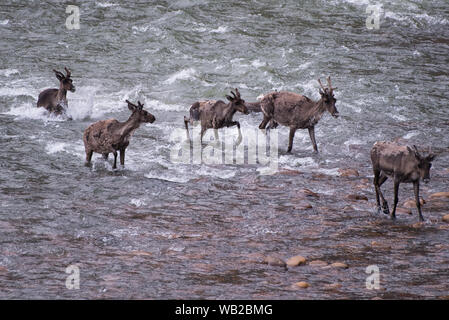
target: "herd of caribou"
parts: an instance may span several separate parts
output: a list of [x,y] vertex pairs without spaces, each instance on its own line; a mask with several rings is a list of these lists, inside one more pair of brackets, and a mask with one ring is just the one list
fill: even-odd
[[[336,101],[330,77],[327,77],[327,88],[318,80],[320,86],[319,93],[321,97],[318,101],[314,101],[303,95],[286,91],[277,91],[266,94],[257,102],[248,103],[243,100],[238,89],[226,96],[228,103],[220,100],[212,100],[200,101],[193,103],[190,108],[190,118],[183,117],[188,137],[188,125],[199,121],[201,125],[201,141],[206,130],[211,129],[216,130],[225,127],[237,126],[240,135],[240,123],[232,118],[237,111],[246,114],[252,112],[263,112],[263,119],[258,128],[263,129],[272,129],[281,124],[290,128],[287,153],[291,152],[295,133],[297,129],[308,129],[314,152],[318,152],[314,130],[315,126],[327,110],[336,119],[339,115],[335,105]],[[390,215],[394,220],[398,198],[398,190],[400,182],[413,183],[416,203],[420,221],[424,220],[422,215],[419,194],[419,181],[429,182],[431,163],[435,156],[429,152],[428,156],[421,155],[416,147],[403,146],[395,142],[388,142],[382,141],[374,144],[370,154],[374,173],[374,182],[378,213],[383,212]],[[127,121],[122,122],[112,119],[99,121],[90,125],[84,132],[83,138],[86,155],[86,165],[90,165],[93,153],[101,153],[106,160],[111,152],[114,156],[113,169],[117,168],[117,151],[120,151],[120,164],[124,167],[125,157],[125,152],[132,134],[142,123],[151,123],[155,121],[155,117],[144,109],[140,101],[136,105],[126,99],[131,115]],[[66,74],[53,70],[60,84],[58,89],[47,89],[40,93],[36,107],[43,107],[51,113],[58,115],[65,115],[68,107],[67,98],[67,91],[76,92],[71,77],[71,72],[65,67]],[[394,180],[394,205],[391,213],[380,188],[389,176]]]

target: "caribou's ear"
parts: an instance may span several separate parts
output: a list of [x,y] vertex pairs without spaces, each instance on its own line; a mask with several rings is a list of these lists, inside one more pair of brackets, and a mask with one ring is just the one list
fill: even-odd
[[129,110],[134,112],[136,109],[136,105],[135,105],[129,101],[128,100],[124,100],[127,102]]
[[65,77],[62,73],[54,69],[53,70],[54,74],[55,73],[56,78],[60,81],[64,79]]
[[228,100],[231,102],[233,101],[233,98],[231,96],[227,95],[225,96],[227,99]]
[[426,158],[427,161],[432,162],[435,158],[436,156],[433,154],[429,154]]

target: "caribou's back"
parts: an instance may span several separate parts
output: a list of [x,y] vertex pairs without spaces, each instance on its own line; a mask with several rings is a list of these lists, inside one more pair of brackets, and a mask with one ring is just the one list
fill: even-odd
[[84,132],[83,139],[85,148],[93,151],[99,153],[110,153],[114,151],[113,144],[116,143],[117,138],[114,132],[115,127],[120,123],[115,119],[109,119],[96,122],[89,126]]
[[268,116],[273,117],[278,122],[286,126],[296,125],[299,123],[304,122],[307,117],[307,111],[313,107],[313,102],[307,97],[293,92],[283,91],[278,92],[272,92],[264,96],[261,101],[261,106],[262,112]]
[[418,163],[413,152],[409,147],[400,145],[394,142],[387,142],[383,141],[381,142],[376,142],[371,151],[371,159],[373,166],[386,174],[386,175],[391,176],[396,175],[401,176],[404,182],[413,180],[417,178],[413,175],[417,175],[418,169],[417,167]]

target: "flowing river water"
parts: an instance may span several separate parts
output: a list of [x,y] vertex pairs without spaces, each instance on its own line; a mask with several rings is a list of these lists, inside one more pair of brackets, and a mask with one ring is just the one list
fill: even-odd
[[[32,298],[227,299],[296,299],[447,298],[449,294],[449,229],[442,217],[449,212],[449,199],[430,195],[448,190],[449,172],[449,5],[447,1],[380,1],[379,28],[367,29],[369,1],[341,0],[319,1],[228,1],[195,0],[134,2],[119,0],[82,1],[79,5],[80,29],[67,29],[67,4],[57,1],[24,1],[4,0],[0,5],[0,293],[0,299]],[[280,126],[275,131],[278,138],[277,173],[266,175],[262,164],[235,164],[178,163],[171,158],[177,142],[172,134],[184,128],[183,118],[192,103],[200,99],[220,99],[237,87],[246,101],[255,101],[259,95],[275,90],[289,90],[319,99],[317,79],[332,76],[340,116],[337,120],[325,114],[315,129],[320,154],[314,154],[307,130],[296,131],[292,154],[287,154],[288,128]],[[416,209],[401,208],[396,221],[375,212],[375,197],[369,153],[374,141],[397,139],[426,151],[430,146],[437,156],[431,170],[431,182],[421,186],[425,223],[419,225]],[[112,170],[112,165],[94,154],[93,167],[84,167],[83,129],[95,121],[112,118],[125,121],[130,113],[124,100],[142,101],[157,121],[143,125],[135,132],[128,147],[125,169]],[[52,69],[62,70],[65,65],[71,69],[76,92],[68,94],[70,121],[50,116],[36,107],[37,95],[44,89],[59,86]],[[263,115],[237,113],[234,118],[241,123],[243,136],[256,132]],[[286,268],[262,263],[270,256],[284,259],[300,254],[308,260],[304,265]],[[80,289],[69,290],[66,286],[68,265],[79,266]],[[368,266],[378,267],[381,287],[372,289],[366,287]],[[412,184],[402,184],[399,191],[399,206],[414,196]],[[387,199],[392,203],[392,183],[390,179],[382,186]],[[218,132],[236,137],[236,127]],[[295,285],[299,280],[309,283],[308,289]]]

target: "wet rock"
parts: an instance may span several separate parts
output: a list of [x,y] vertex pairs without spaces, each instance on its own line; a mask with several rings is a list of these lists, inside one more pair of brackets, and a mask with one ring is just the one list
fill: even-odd
[[314,260],[309,263],[310,266],[320,267],[324,267],[328,265],[328,263],[324,261],[320,260]]
[[298,256],[294,256],[288,259],[286,263],[289,267],[292,267],[301,265],[305,264],[307,260],[303,256],[297,255]]
[[449,214],[447,214],[442,217],[442,221],[449,223]]
[[359,172],[355,169],[349,169],[351,168],[343,169],[340,168],[338,171],[341,177],[357,177],[359,176]]
[[8,271],[8,269],[6,267],[0,266],[0,274],[3,273],[7,273]]
[[366,201],[369,199],[366,196],[357,194],[350,194],[346,196],[345,199],[352,201],[359,201],[361,200]]
[[424,225],[424,223],[422,222],[418,222],[413,224],[412,223],[412,228],[418,229],[419,228],[423,227]]
[[334,283],[330,284],[326,284],[324,288],[327,290],[336,290],[341,288],[343,286],[339,283]]
[[132,251],[128,253],[130,254],[128,255],[135,256],[152,256],[152,253],[144,251]]
[[449,192],[438,192],[433,194],[428,198],[432,199],[439,198],[449,198]]
[[320,197],[319,194],[312,191],[306,188],[299,190],[298,193],[303,196],[310,197],[318,198]]
[[309,284],[308,283],[304,281],[300,281],[300,282],[295,283],[295,287],[296,286],[300,288],[308,288],[309,286]]
[[[403,207],[406,208],[413,209],[411,208],[416,208],[416,203],[415,199],[408,199],[403,203]],[[420,197],[420,203],[422,207],[426,202],[423,198]]]
[[348,267],[348,265],[344,263],[340,262],[337,262],[333,263],[329,266],[336,268],[342,268],[347,269]]
[[309,203],[302,203],[297,205],[296,204],[295,209],[300,210],[304,210],[313,208],[311,207],[313,206]]
[[391,246],[385,243],[374,241],[372,241],[371,244],[372,247],[379,249],[384,249],[388,250],[391,249]]
[[412,213],[411,209],[410,209],[399,207],[396,208],[396,213],[401,214],[405,214],[412,215]]
[[343,208],[343,212],[352,212],[356,210],[351,206],[346,206]]
[[286,268],[286,262],[281,259],[277,257],[273,256],[266,256],[263,261],[263,263],[267,264],[271,266],[277,266]]

